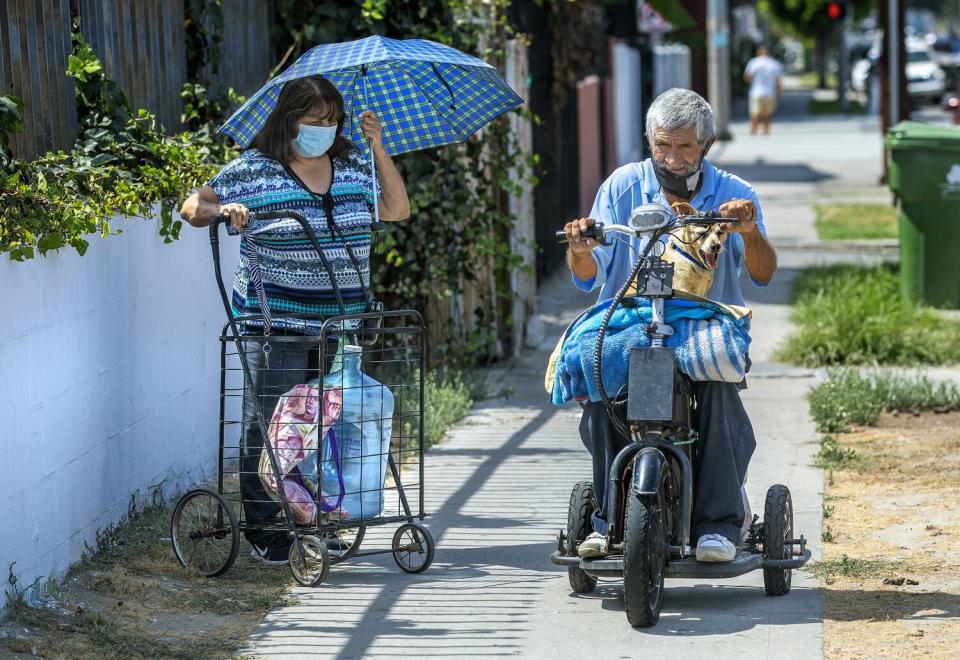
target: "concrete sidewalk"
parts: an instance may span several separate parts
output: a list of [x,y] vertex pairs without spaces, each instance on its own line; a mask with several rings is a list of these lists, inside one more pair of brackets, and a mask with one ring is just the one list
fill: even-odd
[[[565,572],[547,563],[557,530],[565,526],[570,488],[575,481],[590,477],[590,462],[577,433],[579,410],[575,405],[557,409],[547,403],[542,381],[550,344],[571,316],[591,300],[573,291],[564,277],[557,277],[541,291],[541,309],[551,337],[539,350],[529,352],[502,376],[518,392],[509,399],[483,403],[427,458],[427,509],[433,514],[427,521],[439,544],[435,564],[418,577],[401,574],[388,555],[335,567],[321,588],[295,590],[301,604],[272,612],[254,635],[249,652],[259,657],[305,654],[323,657],[352,658],[381,656],[466,657],[519,654],[528,657],[599,657],[635,657],[641,647],[650,658],[679,653],[683,657],[712,657],[724,650],[748,657],[817,657],[820,652],[820,604],[808,577],[795,574],[793,593],[781,599],[765,596],[760,572],[710,585],[690,580],[669,580],[661,622],[653,630],[632,630],[623,615],[622,585],[603,582],[592,595],[571,595]],[[754,509],[761,508],[767,485],[786,482],[793,491],[797,530],[819,545],[821,475],[809,467],[815,439],[802,398],[808,378],[766,372],[754,379],[743,397],[756,427],[759,446],[750,469],[748,489]],[[369,534],[365,547],[387,547],[392,528]]]

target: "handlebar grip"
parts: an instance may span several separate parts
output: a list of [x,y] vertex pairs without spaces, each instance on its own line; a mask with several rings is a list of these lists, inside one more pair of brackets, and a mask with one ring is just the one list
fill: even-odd
[[725,223],[738,224],[739,218],[721,216],[718,211],[709,211],[698,215],[688,215],[683,217],[683,224],[706,225],[721,223]]
[[[594,239],[602,243],[604,239],[603,223],[598,222],[584,230],[580,232],[581,237],[585,239]],[[555,234],[559,244],[564,244],[568,243],[568,239],[564,230],[557,230]]]

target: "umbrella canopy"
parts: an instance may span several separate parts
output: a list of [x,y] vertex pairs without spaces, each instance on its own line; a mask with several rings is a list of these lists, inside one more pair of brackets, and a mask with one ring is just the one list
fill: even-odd
[[382,139],[385,150],[392,155],[464,141],[473,133],[496,117],[521,104],[522,100],[500,77],[492,66],[481,60],[444,45],[421,39],[399,40],[373,36],[357,41],[317,46],[300,57],[289,69],[266,84],[230,117],[219,130],[246,148],[260,131],[274,108],[284,84],[290,80],[321,74],[336,86],[344,98],[345,110],[344,135],[358,145],[363,143],[358,115],[368,109],[376,113],[383,125]]

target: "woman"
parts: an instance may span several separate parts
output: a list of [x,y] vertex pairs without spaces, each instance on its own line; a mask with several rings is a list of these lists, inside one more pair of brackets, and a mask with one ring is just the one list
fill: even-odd
[[[343,98],[333,84],[319,75],[289,81],[282,90],[277,105],[249,149],[224,167],[209,183],[183,203],[180,216],[195,227],[205,227],[219,213],[229,216],[231,234],[243,229],[250,223],[249,211],[295,210],[309,221],[332,268],[347,314],[366,311],[374,181],[367,160],[342,134],[345,117]],[[241,325],[243,335],[262,335],[264,323],[257,291],[250,277],[250,255],[256,256],[268,307],[273,317],[270,321],[271,334],[318,335],[322,321],[283,318],[285,312],[301,313],[317,319],[341,313],[327,271],[318,255],[303,246],[306,237],[298,223],[256,220],[250,229],[274,228],[256,235],[257,243],[268,248],[255,250],[244,237],[232,297],[233,315],[253,317]],[[244,344],[263,414],[269,419],[280,396],[317,368],[307,342],[277,342],[267,356],[261,343],[253,341]],[[241,491],[247,525],[285,528],[277,505],[264,491],[257,472],[263,440],[250,398],[244,400],[244,424],[240,469]],[[381,124],[369,109],[359,115],[362,133],[373,150],[379,181],[379,216],[384,221],[399,221],[409,217],[409,203],[403,180],[382,144]],[[251,529],[246,534],[254,549],[253,558],[272,564],[286,563],[290,544],[287,532]]]

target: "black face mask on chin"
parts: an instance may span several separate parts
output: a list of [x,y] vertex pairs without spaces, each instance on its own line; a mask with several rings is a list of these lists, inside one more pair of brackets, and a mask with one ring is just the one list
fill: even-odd
[[701,179],[703,164],[702,157],[696,169],[692,174],[684,175],[679,175],[672,172],[668,169],[654,161],[654,171],[663,191],[675,197],[685,200],[692,198],[699,188]]

